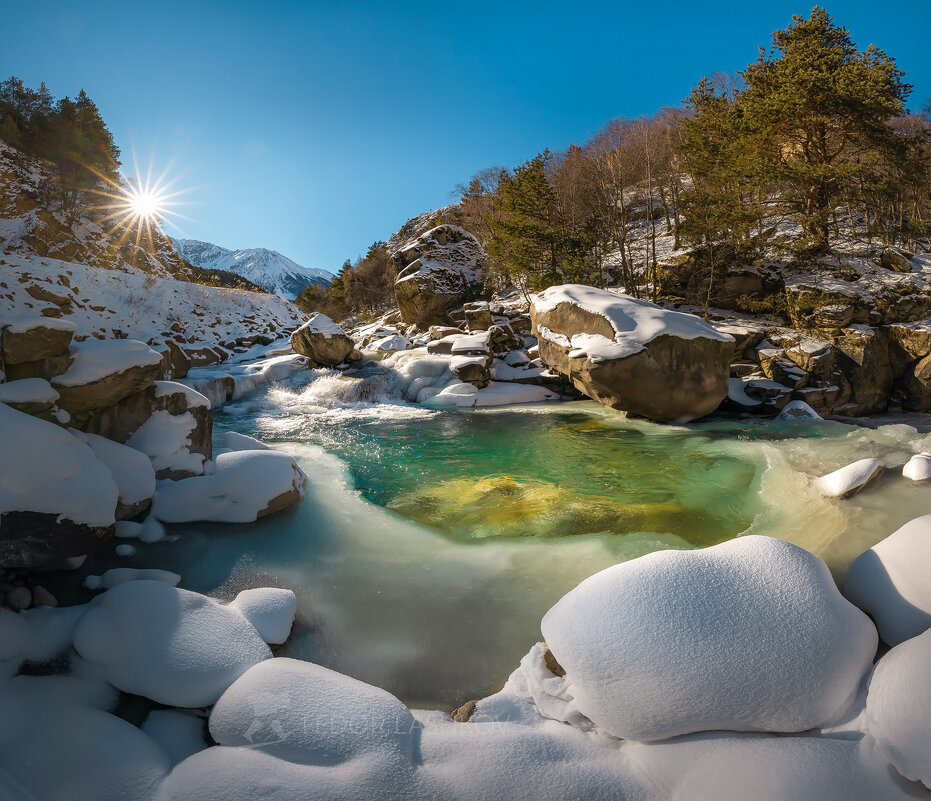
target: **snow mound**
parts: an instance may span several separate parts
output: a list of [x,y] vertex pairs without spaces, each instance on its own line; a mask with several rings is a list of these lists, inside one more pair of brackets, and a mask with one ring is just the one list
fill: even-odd
[[241,676],[219,699],[210,715],[210,734],[221,745],[257,748],[277,756],[307,763],[328,764],[343,762],[366,752],[383,752],[410,760],[415,721],[406,706],[389,693],[312,663],[284,658],[277,658],[256,665]]
[[139,580],[119,584],[92,601],[74,629],[74,647],[83,658],[105,666],[108,681],[122,691],[145,696],[159,703],[182,707],[198,707],[213,704],[230,685],[251,666],[271,657],[271,652],[254,627],[240,614],[203,595],[176,588],[164,581]]
[[128,506],[133,506],[149,499],[155,494],[155,471],[152,463],[146,454],[134,448],[123,445],[98,435],[84,433],[71,428],[72,435],[84,442],[92,449],[96,457],[108,467],[118,488],[120,502]]
[[275,588],[255,588],[240,592],[228,606],[238,611],[251,623],[266,642],[272,644],[282,644],[288,639],[297,609],[296,595],[291,590]]
[[763,536],[746,536],[700,551],[661,551],[606,569],[579,584],[545,614],[541,626],[546,643],[566,673],[573,708],[607,733],[627,740],[658,740],[702,730],[795,732],[809,729],[834,718],[852,698],[876,650],[877,634],[870,620],[840,595],[825,564],[805,550],[785,542]]
[[625,358],[643,350],[646,344],[661,336],[672,336],[684,339],[706,338],[726,342],[734,341],[732,336],[718,331],[695,315],[669,310],[643,300],[609,292],[585,285],[567,284],[547,288],[533,297],[533,305],[539,314],[554,311],[560,304],[567,303],[605,318],[615,332],[613,341],[603,336],[581,333],[567,341],[577,352],[573,357],[584,356],[594,362]]
[[886,466],[881,459],[868,458],[857,461],[819,478],[817,484],[822,493],[829,497],[844,498],[849,497],[863,489],[877,477]]
[[0,383],[0,402],[15,404],[36,403],[40,404],[53,403],[59,398],[59,393],[43,378],[33,377]]
[[149,581],[162,581],[176,587],[180,580],[180,574],[158,569],[112,568],[100,575],[88,575],[84,580],[84,586],[91,590],[108,589],[127,582],[144,580]]
[[306,477],[290,455],[275,450],[243,450],[217,455],[214,474],[173,481],[158,481],[151,514],[165,523],[178,523],[198,521],[227,522],[252,522],[265,513],[275,511],[301,498]]
[[923,632],[931,627],[931,515],[925,515],[909,522],[855,559],[850,568],[844,588],[844,594],[849,600],[872,616],[883,640],[891,645],[896,645]]
[[192,714],[178,710],[167,709],[163,710],[151,710],[140,728],[146,734],[161,746],[169,756],[171,765],[176,765],[193,754],[203,750],[207,747],[204,736],[204,720]]
[[903,476],[914,481],[924,481],[931,478],[931,454],[925,453],[913,455],[904,466],[902,472]]
[[931,630],[895,647],[879,660],[869,681],[866,706],[866,729],[875,741],[878,749],[895,768],[908,779],[921,782],[931,790],[931,661]]
[[89,446],[58,426],[15,410],[0,402],[0,440],[5,454],[18,454],[16,459],[0,458],[0,514],[13,511],[26,511],[55,514],[76,523],[97,527],[112,526],[119,491],[108,467],[97,458]]

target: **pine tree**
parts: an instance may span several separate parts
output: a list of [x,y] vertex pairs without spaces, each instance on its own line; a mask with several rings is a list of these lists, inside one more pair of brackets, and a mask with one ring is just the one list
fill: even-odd
[[804,244],[813,254],[827,251],[830,214],[833,204],[847,183],[873,180],[876,163],[895,150],[895,138],[887,122],[902,112],[910,87],[902,81],[903,73],[896,67],[895,60],[871,44],[865,51],[858,50],[846,29],[836,26],[824,9],[816,6],[807,20],[795,15],[792,25],[773,34],[771,48],[742,73],[747,87],[738,100],[747,128],[769,177],[785,186],[784,199],[792,201],[806,236]]

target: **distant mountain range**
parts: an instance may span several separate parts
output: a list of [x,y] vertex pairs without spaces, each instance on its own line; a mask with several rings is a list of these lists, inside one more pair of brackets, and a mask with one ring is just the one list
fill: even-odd
[[232,250],[211,243],[190,239],[171,239],[179,255],[196,267],[208,270],[221,270],[235,273],[269,292],[292,300],[311,283],[327,287],[333,280],[333,274],[323,269],[306,268],[276,251],[263,248]]

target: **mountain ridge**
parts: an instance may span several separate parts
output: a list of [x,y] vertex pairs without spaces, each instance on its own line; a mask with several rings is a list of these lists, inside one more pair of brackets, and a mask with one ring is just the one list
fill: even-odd
[[203,269],[233,272],[272,293],[294,300],[301,291],[311,284],[327,286],[332,282],[333,276],[330,272],[322,269],[304,267],[281,253],[267,248],[247,248],[235,250],[201,240],[170,237],[171,241],[180,256],[195,266]]

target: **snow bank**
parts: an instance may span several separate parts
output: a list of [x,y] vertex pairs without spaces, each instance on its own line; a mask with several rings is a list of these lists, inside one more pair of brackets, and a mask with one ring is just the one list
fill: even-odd
[[94,527],[112,526],[119,491],[108,467],[95,457],[94,450],[58,426],[0,404],[0,439],[5,454],[16,454],[16,458],[0,458],[0,514],[12,511],[27,511],[56,514],[64,519]]
[[879,750],[902,775],[931,789],[931,630],[898,645],[879,660],[869,681],[865,714],[866,729],[875,741]]
[[817,484],[822,493],[830,497],[843,498],[849,497],[863,489],[877,477],[885,469],[885,464],[881,459],[867,458],[855,462],[819,478]]
[[267,588],[255,588],[240,592],[228,606],[238,611],[249,621],[267,643],[280,644],[287,640],[294,620],[297,608],[297,599],[295,593],[289,589]]
[[332,764],[346,761],[366,752],[387,752],[393,757],[411,758],[414,719],[406,706],[389,693],[312,663],[284,658],[277,658],[256,665],[242,675],[218,700],[210,716],[210,733],[219,745],[246,746],[305,763]]
[[706,338],[727,342],[733,341],[733,336],[718,331],[694,315],[668,310],[645,301],[583,285],[568,284],[551,287],[534,296],[532,301],[537,313],[553,312],[560,304],[567,303],[605,318],[615,332],[613,341],[599,335],[578,334],[567,341],[576,352],[574,356],[584,356],[593,362],[625,358],[642,350],[646,344],[661,336],[672,336],[684,339]]
[[99,435],[84,433],[70,428],[71,434],[89,446],[97,458],[107,466],[118,488],[119,501],[128,506],[133,506],[151,498],[155,490],[155,471],[152,463],[145,453],[132,447],[120,444]]
[[230,451],[253,450],[268,450],[269,448],[266,444],[253,437],[232,431],[227,431],[221,435],[219,439],[221,447]]
[[161,355],[144,343],[133,339],[117,339],[95,340],[91,339],[72,344],[68,354],[74,361],[65,373],[55,378],[55,383],[61,386],[70,387],[80,386],[100,380],[108,376],[124,372],[135,367],[153,366],[161,363]]
[[7,403],[54,403],[59,397],[59,393],[43,378],[35,377],[0,383],[0,402]]
[[852,602],[872,616],[883,640],[893,646],[920,634],[931,627],[931,515],[925,515],[909,522],[855,559],[851,565],[844,587],[844,594]]
[[702,730],[794,732],[812,728],[835,717],[851,699],[876,650],[877,634],[869,619],[841,597],[825,564],[808,552],[786,542],[759,536],[746,536],[700,551],[661,551],[609,568],[587,579],[560,600],[542,619],[543,636],[566,675],[572,708],[608,733],[629,740],[656,740]]
[[197,521],[228,522],[252,522],[267,511],[275,511],[276,504],[282,497],[296,501],[303,497],[303,486],[306,478],[292,457],[282,452],[270,450],[250,450],[225,453],[217,455],[215,473],[174,481],[158,481],[151,514],[165,523],[177,523]]
[[200,474],[204,471],[205,455],[190,450],[197,421],[189,411],[176,416],[165,410],[156,410],[129,438],[126,444],[148,456],[151,461],[151,466],[157,471],[165,469]]
[[151,710],[140,729],[162,747],[168,755],[172,766],[207,747],[204,735],[205,721],[195,715],[178,710]]
[[83,658],[105,666],[108,681],[122,691],[144,696],[163,704],[184,707],[198,707],[213,704],[230,685],[251,666],[271,657],[271,652],[254,627],[236,610],[230,609],[205,596],[176,588],[164,581],[137,580],[119,584],[92,601],[74,629],[74,647]]

